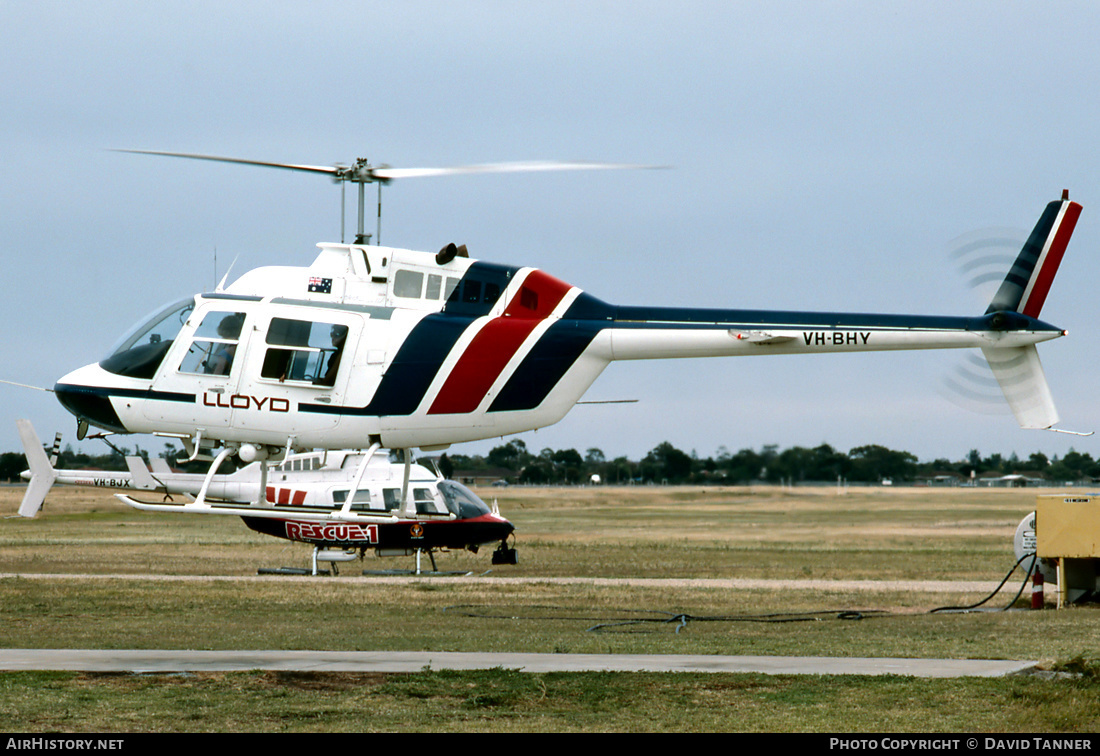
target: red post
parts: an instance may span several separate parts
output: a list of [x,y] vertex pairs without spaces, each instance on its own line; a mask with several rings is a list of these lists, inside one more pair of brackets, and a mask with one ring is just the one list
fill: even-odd
[[1044,588],[1043,590],[1044,579],[1040,569],[1036,566],[1032,579],[1031,609],[1042,609],[1044,606]]

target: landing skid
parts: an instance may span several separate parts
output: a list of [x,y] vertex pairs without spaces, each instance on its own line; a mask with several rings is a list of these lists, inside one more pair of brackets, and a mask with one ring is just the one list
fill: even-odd
[[[271,568],[258,568],[258,575],[284,575],[335,576],[339,574],[337,563],[362,558],[362,552],[315,546],[313,550],[311,569],[287,567]],[[433,549],[415,549],[416,564],[414,569],[362,570],[363,576],[469,576],[475,574],[470,570],[440,571],[435,561]],[[506,541],[501,543],[492,555],[492,564],[518,564],[517,549],[507,547]],[[430,571],[422,569],[421,559],[424,552],[428,555],[432,567]],[[319,566],[321,562],[328,562],[328,568]]]
[[[363,570],[362,574],[367,576],[372,575],[378,576],[383,575],[403,575],[426,576],[457,575],[468,575],[473,573],[466,571],[439,571],[438,567],[434,558],[434,550],[430,548],[426,549],[418,549],[414,550],[416,563],[414,570]],[[421,563],[422,557],[426,552],[431,562],[432,567],[431,571],[424,570]]]
[[[265,575],[300,575],[323,576],[338,576],[337,562],[344,562],[362,558],[362,553],[356,551],[315,546],[313,550],[311,569],[286,567],[274,568],[258,568],[258,574]],[[329,562],[329,568],[319,566],[321,562]]]
[[281,567],[277,568],[258,568],[258,575],[284,575],[307,576],[323,576],[327,577],[332,574],[326,569],[316,573],[306,568]]
[[[361,558],[361,554],[355,552],[314,546],[311,568],[280,567],[276,568],[258,568],[258,575],[290,575],[335,576],[339,574],[337,562],[350,561]],[[415,549],[416,565],[415,570],[362,570],[364,576],[400,575],[431,576],[457,576],[472,575],[472,571],[440,571],[435,561],[433,549]],[[432,567],[430,571],[422,569],[421,558],[424,553],[428,554]],[[320,566],[320,562],[329,562],[328,568]]]

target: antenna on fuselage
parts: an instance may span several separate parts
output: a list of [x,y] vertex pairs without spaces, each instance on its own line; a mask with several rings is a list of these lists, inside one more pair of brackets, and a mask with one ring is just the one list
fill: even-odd
[[349,182],[358,184],[358,217],[355,244],[370,244],[371,235],[365,233],[365,184],[378,183],[376,231],[373,242],[379,245],[382,211],[382,186],[396,179],[468,174],[508,173],[583,170],[664,169],[670,166],[603,163],[579,161],[568,162],[548,161],[510,162],[436,168],[393,168],[387,165],[371,166],[366,158],[357,158],[351,166],[337,164],[331,167],[299,164],[289,164],[198,154],[142,150],[119,149],[113,151],[127,153],[173,157],[239,164],[323,174],[341,185],[341,244],[345,238],[345,184]]

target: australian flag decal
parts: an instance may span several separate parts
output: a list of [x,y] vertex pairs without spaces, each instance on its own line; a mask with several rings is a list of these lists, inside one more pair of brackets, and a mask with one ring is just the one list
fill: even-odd
[[331,293],[332,279],[330,278],[310,277],[308,284],[308,292],[313,293],[323,293],[327,294]]

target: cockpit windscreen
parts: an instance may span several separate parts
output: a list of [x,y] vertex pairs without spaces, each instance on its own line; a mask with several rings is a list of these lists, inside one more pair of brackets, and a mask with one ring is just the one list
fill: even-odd
[[463,485],[452,481],[439,481],[438,489],[443,498],[448,510],[460,518],[473,518],[491,513],[490,509],[477,495]]
[[153,378],[160,364],[194,307],[194,298],[189,298],[171,304],[158,310],[133,328],[122,337],[108,357],[99,363],[102,368],[115,374],[138,378],[149,379]]

